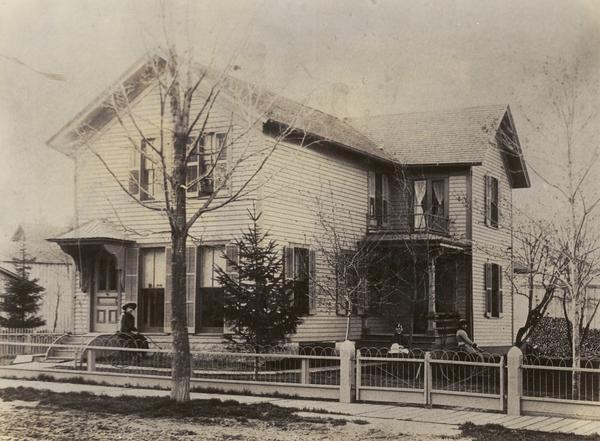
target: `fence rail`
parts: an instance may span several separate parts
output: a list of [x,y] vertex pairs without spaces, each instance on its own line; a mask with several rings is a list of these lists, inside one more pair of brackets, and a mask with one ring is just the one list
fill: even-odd
[[[598,418],[600,410],[600,360],[584,360],[580,367],[573,368],[568,360],[524,357],[519,349],[512,348],[507,357],[495,355],[472,355],[448,351],[401,351],[393,354],[386,348],[364,348],[356,352],[352,343],[338,350],[313,348],[305,351],[275,348],[262,348],[263,352],[212,350],[191,352],[192,386],[240,392],[277,393],[351,401],[353,389],[356,400],[365,401],[457,406],[502,411],[508,401],[507,411],[512,415],[524,413]],[[88,344],[60,343],[57,336],[49,333],[41,333],[46,339],[27,341],[16,334],[0,335],[0,371],[4,375],[44,373],[66,378],[83,375],[100,382],[107,378],[120,384],[169,385],[173,352],[169,349],[132,347],[113,338],[95,339]],[[574,396],[572,387],[574,374],[580,375],[579,394]]]

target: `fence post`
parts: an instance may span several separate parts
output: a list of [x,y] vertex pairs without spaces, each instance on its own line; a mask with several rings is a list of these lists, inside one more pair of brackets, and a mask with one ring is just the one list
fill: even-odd
[[340,402],[345,403],[352,403],[355,372],[355,343],[346,339],[340,346]]
[[423,375],[424,393],[424,404],[431,407],[431,400],[432,378],[432,372],[430,360],[431,360],[431,353],[426,351],[424,358],[424,365],[423,363],[424,369]]
[[95,372],[96,370],[96,354],[95,350],[91,349],[90,348],[87,352],[87,371],[90,372]]
[[301,359],[301,374],[300,383],[303,384],[310,384],[310,359],[306,359],[305,358]]
[[522,378],[522,370],[521,368],[523,360],[523,355],[521,350],[516,347],[512,347],[509,351],[507,356],[508,376],[508,403],[507,405],[508,415],[521,416]]
[[361,356],[361,354],[360,350],[356,350],[356,363],[355,380],[355,384],[356,390],[355,397],[356,401],[360,401],[360,392],[362,380]]

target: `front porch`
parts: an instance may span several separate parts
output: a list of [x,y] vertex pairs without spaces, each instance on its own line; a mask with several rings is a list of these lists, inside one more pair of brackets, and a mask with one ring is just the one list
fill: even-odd
[[363,341],[381,344],[390,342],[396,323],[403,324],[405,338],[413,347],[428,348],[450,347],[455,345],[455,334],[459,318],[471,319],[471,296],[470,292],[471,266],[470,247],[466,244],[437,236],[425,235],[413,235],[409,236],[399,233],[387,233],[370,234],[367,239],[375,248],[378,261],[370,275],[372,290],[370,294],[374,303],[371,309],[373,318],[368,319],[378,324],[368,328]]

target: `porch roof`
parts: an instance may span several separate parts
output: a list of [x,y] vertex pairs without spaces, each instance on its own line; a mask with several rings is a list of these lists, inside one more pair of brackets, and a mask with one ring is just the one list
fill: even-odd
[[119,226],[105,219],[95,219],[53,238],[47,238],[46,240],[60,244],[81,243],[93,244],[110,242],[117,243],[130,243],[134,242],[133,234],[128,233],[125,228]]
[[391,247],[414,247],[418,249],[429,248],[434,248],[461,251],[465,251],[471,248],[470,242],[456,239],[449,237],[443,237],[438,235],[422,233],[423,234],[411,234],[389,231],[384,231],[380,232],[367,234],[364,242],[376,243]]

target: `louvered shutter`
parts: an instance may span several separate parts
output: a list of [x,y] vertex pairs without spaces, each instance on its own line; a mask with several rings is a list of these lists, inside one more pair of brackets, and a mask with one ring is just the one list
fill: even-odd
[[390,202],[389,204],[390,196],[389,180],[387,175],[382,175],[382,206],[381,210],[382,214],[382,221],[383,225],[387,225],[389,223],[389,219],[390,213],[389,214],[390,206]]
[[165,270],[166,278],[165,276],[164,302],[165,300],[164,309],[164,331],[168,333],[171,332],[172,314],[171,298],[172,288],[172,273],[171,269],[172,265],[172,247],[165,247],[165,258],[166,266]]
[[491,315],[492,309],[492,264],[486,262],[485,267],[485,291],[486,309],[486,313],[488,316]]
[[499,179],[495,179],[495,183],[497,196],[497,207],[496,209],[497,213],[497,217],[496,226],[500,226],[501,212],[501,188],[500,181]]
[[131,195],[137,196],[139,192],[140,174],[140,169],[141,167],[140,162],[141,154],[135,148],[131,148],[130,154],[129,169],[130,167],[129,175],[128,190]]
[[[202,136],[198,144],[199,162],[199,176],[203,176],[210,171],[212,164],[212,158],[211,135],[202,135]],[[213,185],[214,169],[213,172],[199,181],[199,195],[210,195],[213,191]]]
[[498,272],[498,309],[500,317],[503,313],[503,287],[502,289],[503,283],[502,284],[503,275],[503,270],[502,266],[498,265],[496,265]]
[[[124,298],[122,304],[133,302],[134,303],[138,303],[139,273],[139,248],[135,247],[130,247],[126,249],[125,262],[125,281]],[[135,308],[134,315],[137,321],[137,314],[138,308]]]
[[376,225],[376,174],[370,170],[368,173],[368,213],[369,223]]
[[284,272],[284,276],[286,280],[294,280],[295,276],[294,265],[294,250],[293,246],[283,247]]
[[309,281],[308,279],[309,286],[309,314],[313,314],[316,313],[317,307],[317,295],[318,293],[316,276],[317,278],[316,263],[316,254],[315,250],[309,250]]
[[485,206],[485,224],[490,227],[491,223],[491,178],[488,174],[485,177],[485,194],[484,198]]
[[196,290],[197,257],[197,247],[187,247],[186,250],[186,315],[188,331],[190,333],[195,333],[195,312]]
[[225,246],[226,264],[226,268],[225,272],[234,280],[238,280],[239,276],[239,248],[237,244],[230,244]]

